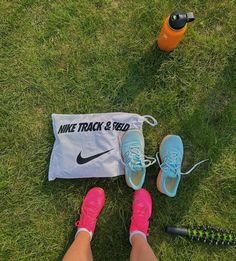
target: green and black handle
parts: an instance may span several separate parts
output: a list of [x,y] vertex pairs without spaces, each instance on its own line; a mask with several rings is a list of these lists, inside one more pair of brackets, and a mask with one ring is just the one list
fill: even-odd
[[210,226],[197,226],[193,227],[181,228],[170,226],[166,226],[166,232],[172,234],[178,235],[185,236],[191,239],[192,240],[199,241],[203,241],[201,242],[217,245],[236,245],[236,234],[232,231],[226,231],[221,228],[214,228]]

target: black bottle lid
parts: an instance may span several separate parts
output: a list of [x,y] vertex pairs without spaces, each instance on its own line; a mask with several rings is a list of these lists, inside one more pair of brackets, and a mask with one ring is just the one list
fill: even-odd
[[166,226],[165,231],[168,233],[177,235],[188,236],[188,229],[186,228],[181,228],[169,226]]
[[169,22],[170,27],[176,30],[182,29],[186,24],[187,23],[193,21],[195,19],[194,16],[193,12],[184,13],[178,12],[174,12],[170,15]]

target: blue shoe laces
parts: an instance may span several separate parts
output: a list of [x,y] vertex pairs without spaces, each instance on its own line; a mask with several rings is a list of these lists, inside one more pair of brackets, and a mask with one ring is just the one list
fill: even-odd
[[168,155],[163,158],[163,162],[161,163],[160,164],[159,153],[160,152],[156,153],[156,158],[157,162],[161,169],[165,170],[169,169],[176,175],[187,175],[191,173],[196,167],[209,160],[207,159],[200,161],[197,163],[191,168],[186,172],[180,172],[181,166],[181,164],[177,163],[182,161],[179,158],[177,153],[176,152],[172,152],[168,154]]

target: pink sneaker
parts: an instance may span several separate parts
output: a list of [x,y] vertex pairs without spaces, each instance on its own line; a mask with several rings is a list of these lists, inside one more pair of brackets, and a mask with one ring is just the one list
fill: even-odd
[[136,234],[139,234],[145,237],[148,236],[149,219],[151,215],[152,211],[152,200],[150,195],[148,191],[144,189],[141,189],[134,192],[133,202],[132,207],[132,213],[130,229],[130,243],[131,241],[131,237]]
[[80,219],[76,221],[75,225],[78,229],[76,235],[77,236],[80,231],[84,231],[89,232],[91,240],[95,229],[97,219],[101,211],[104,206],[105,200],[105,194],[103,189],[99,187],[94,187],[88,191],[83,201],[81,209]]

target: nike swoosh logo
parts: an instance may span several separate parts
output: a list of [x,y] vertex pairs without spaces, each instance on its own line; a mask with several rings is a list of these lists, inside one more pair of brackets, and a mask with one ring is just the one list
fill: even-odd
[[81,156],[82,150],[77,157],[77,160],[76,160],[79,165],[81,165],[89,162],[103,155],[104,154],[108,153],[110,151],[114,149],[110,149],[110,150],[105,151],[94,155],[89,157],[84,158],[84,157]]

